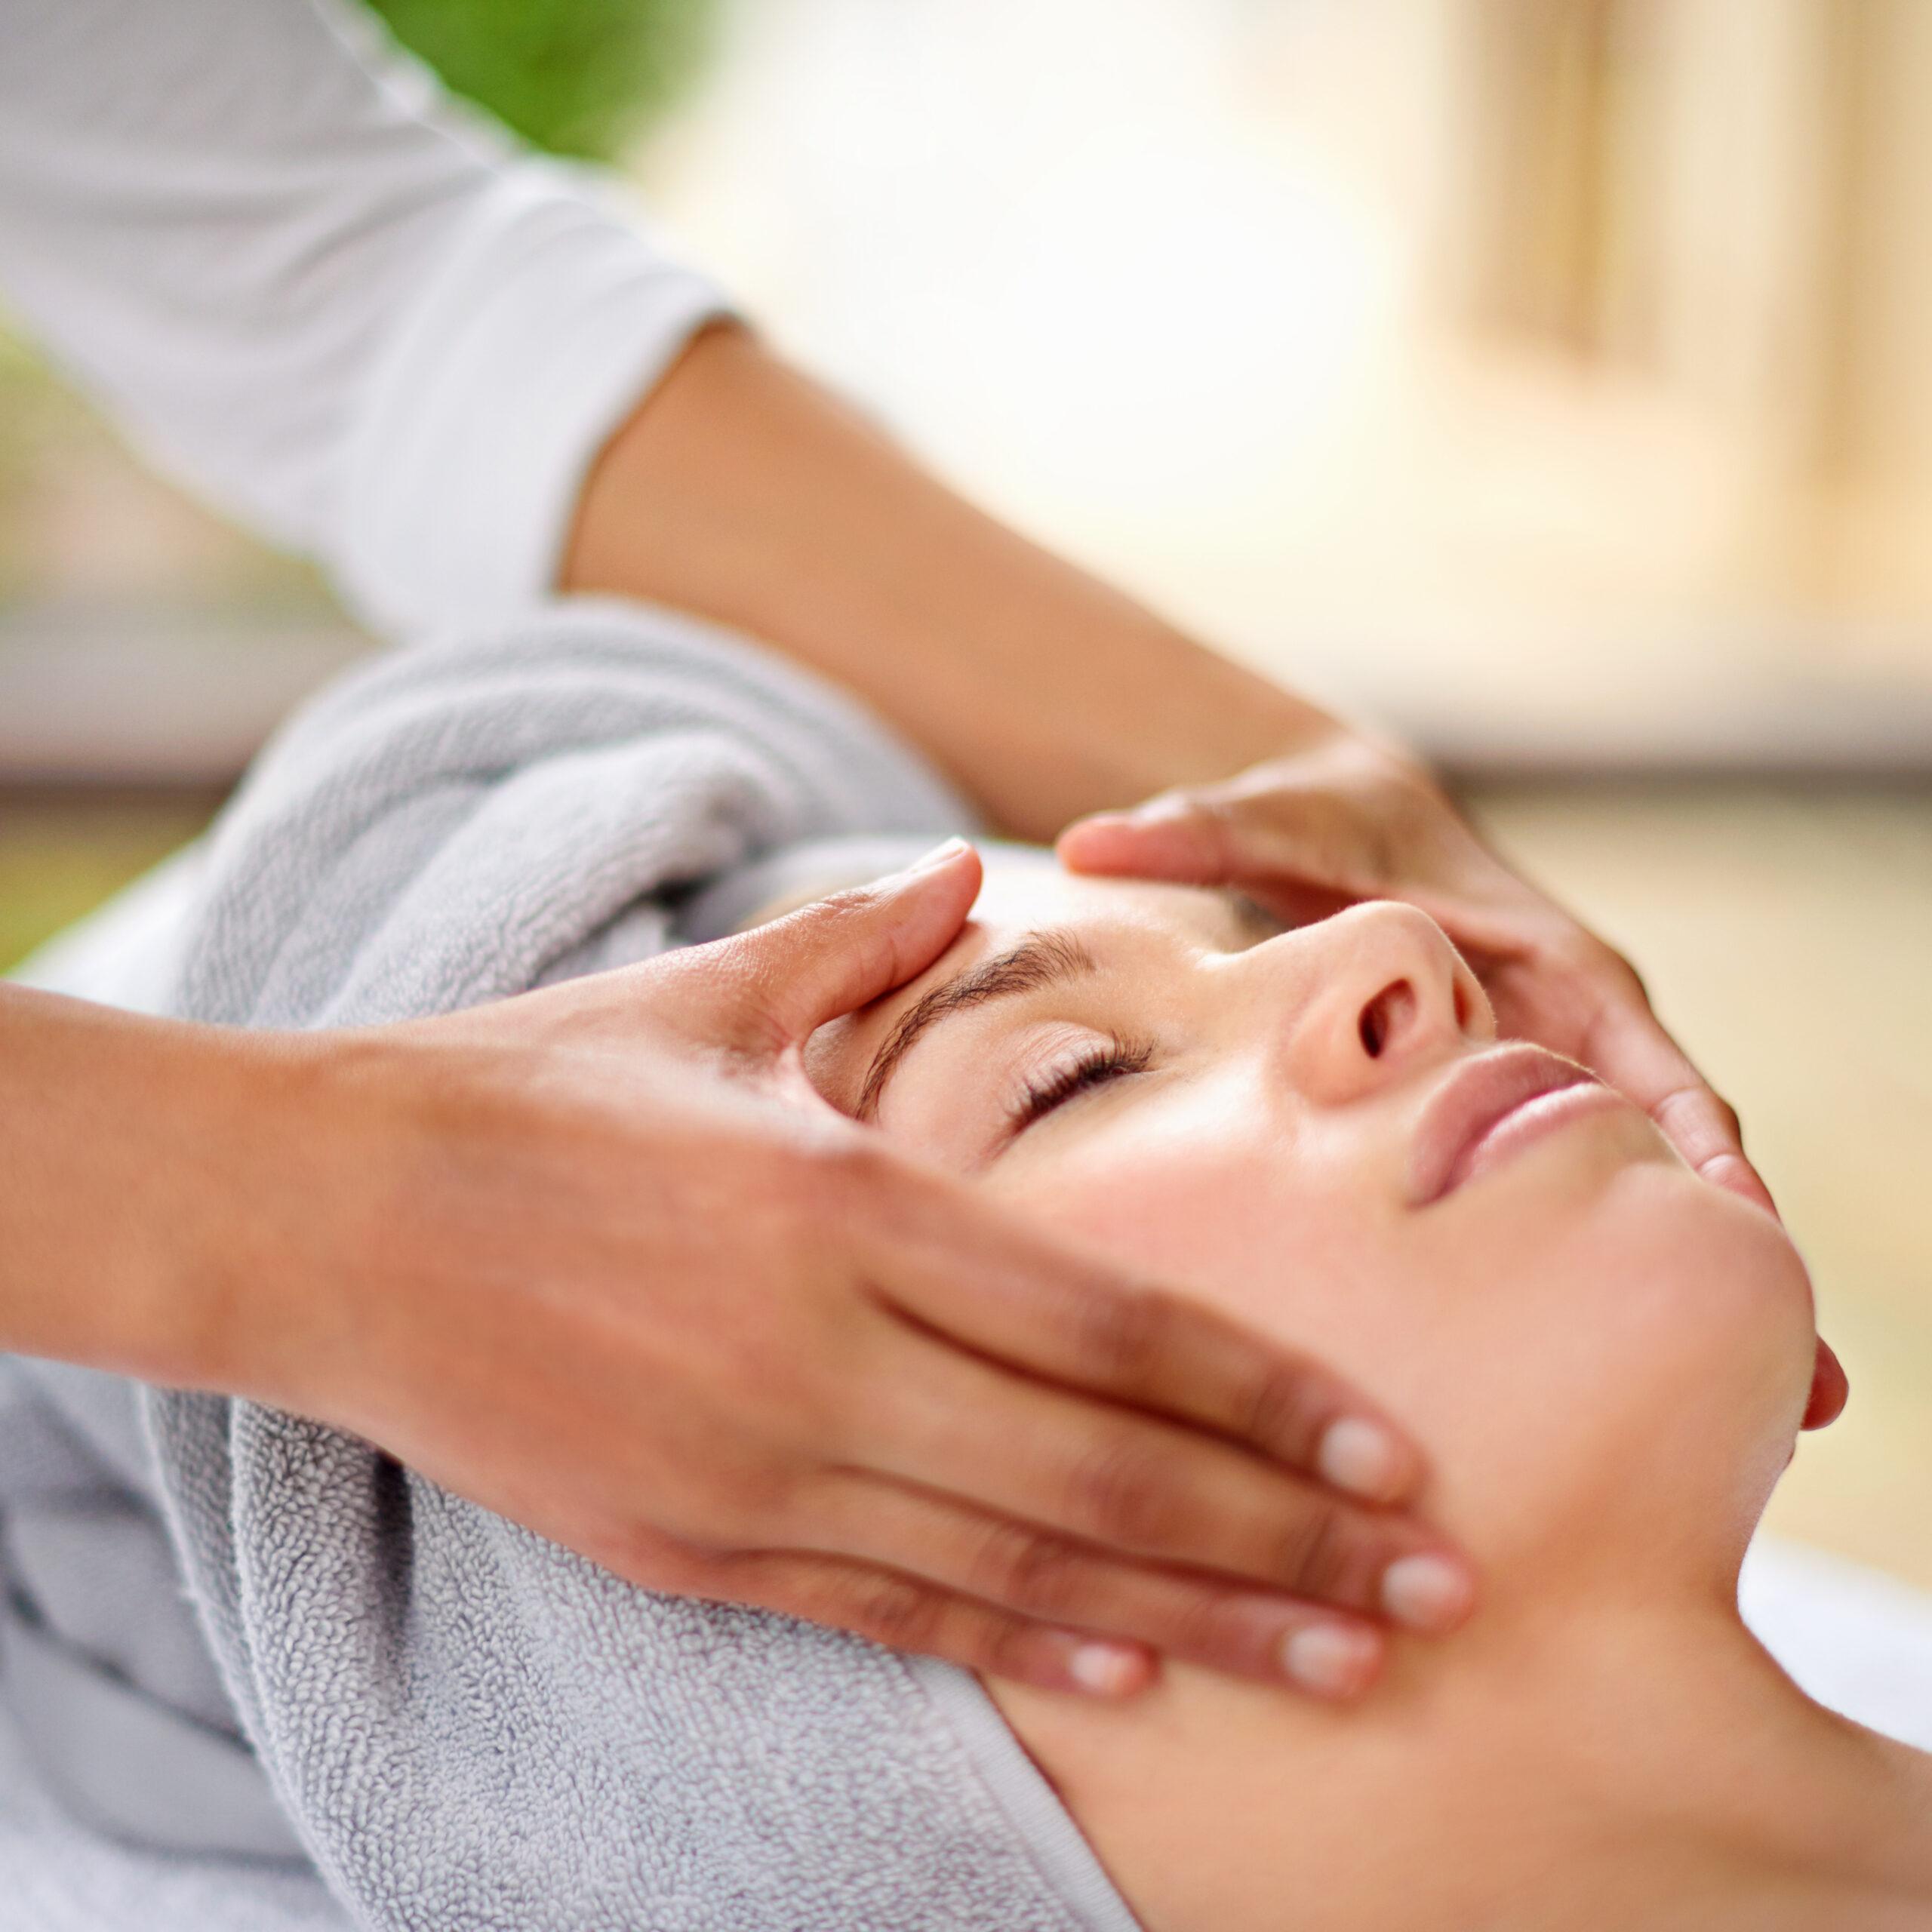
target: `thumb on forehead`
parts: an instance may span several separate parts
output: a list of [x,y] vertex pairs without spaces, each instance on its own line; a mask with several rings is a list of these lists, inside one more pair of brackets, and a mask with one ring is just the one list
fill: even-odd
[[[1100,875],[1128,875],[1201,884],[1219,884],[1238,879],[1243,873],[1241,845],[1235,821],[1208,800],[1182,792],[1163,795],[1131,811],[1095,814],[1069,826],[1057,841],[1056,854],[1069,871]],[[1253,869],[1263,869],[1257,856]]]
[[820,1026],[858,1008],[914,979],[940,956],[958,935],[977,897],[983,877],[980,857],[966,841],[955,837],[900,872],[810,904],[734,942],[755,1010],[751,1016],[780,1047],[801,1041]]

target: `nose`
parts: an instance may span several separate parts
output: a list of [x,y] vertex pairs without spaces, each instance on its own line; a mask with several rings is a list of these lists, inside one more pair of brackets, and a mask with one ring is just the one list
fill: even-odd
[[1376,901],[1355,907],[1257,949],[1257,955],[1280,946],[1281,962],[1301,983],[1303,995],[1291,1004],[1281,1044],[1285,1074],[1294,1091],[1314,1105],[1342,1106],[1402,1081],[1420,1066],[1433,1063],[1452,1049],[1496,1038],[1494,1015],[1480,983],[1436,922],[1416,907]]

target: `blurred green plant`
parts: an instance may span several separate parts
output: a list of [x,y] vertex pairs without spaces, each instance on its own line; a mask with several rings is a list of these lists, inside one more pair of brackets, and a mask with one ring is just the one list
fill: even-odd
[[480,104],[535,146],[561,155],[609,160],[671,102],[694,73],[705,51],[715,0],[369,0],[399,42],[429,65],[451,89]]
[[13,793],[0,798],[0,974],[8,971],[45,940],[86,913],[206,826],[214,805],[184,800],[42,799]]

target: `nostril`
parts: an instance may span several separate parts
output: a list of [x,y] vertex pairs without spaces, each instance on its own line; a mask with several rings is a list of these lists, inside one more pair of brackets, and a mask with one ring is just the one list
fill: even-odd
[[1358,1033],[1364,1051],[1371,1059],[1378,1058],[1416,1004],[1416,995],[1408,980],[1401,980],[1385,988],[1362,1008],[1358,1021]]

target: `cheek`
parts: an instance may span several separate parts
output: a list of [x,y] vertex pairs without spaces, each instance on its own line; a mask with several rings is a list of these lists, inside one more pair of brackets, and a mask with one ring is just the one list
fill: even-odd
[[1096,1155],[1063,1162],[1051,1178],[1023,1183],[1025,1202],[1067,1233],[1148,1275],[1215,1291],[1220,1300],[1230,1281],[1250,1272],[1260,1231],[1251,1178],[1229,1161],[1196,1149],[1177,1149],[1173,1157],[1110,1161]]
[[1257,1129],[1254,1111],[1189,1107],[1158,1121],[1140,1118],[1066,1141],[1032,1165],[998,1176],[999,1190],[1030,1214],[1131,1267],[1137,1276],[1192,1293],[1274,1340],[1314,1352],[1372,1392],[1386,1379],[1403,1334],[1415,1327],[1411,1270],[1402,1266],[1396,1215],[1362,1180],[1359,1149],[1315,1130]]
[[1432,1290],[1418,1314],[1436,1328],[1393,1358],[1387,1395],[1438,1453],[1439,1516],[1483,1560],[1506,1564],[1533,1551],[1564,1555],[1572,1575],[1597,1566],[1632,1575],[1669,1553],[1719,1567],[1740,1551],[1786,1457],[1808,1387],[1812,1347],[1808,1291],[1798,1257],[1769,1219],[1672,1164],[1648,1160],[1598,1167],[1582,1151],[1522,1170],[1517,1185],[1470,1190],[1459,1226],[1446,1216],[1427,1233]]
[[1392,1194],[1372,1145],[1317,1126],[1270,1132],[1248,1111],[1178,1106],[1057,1139],[995,1177],[1000,1192],[1049,1225],[1320,1360],[1406,1423],[1429,1449],[1437,1475],[1430,1513],[1482,1558],[1503,1560],[1557,1540],[1624,1552],[1654,1546],[1673,1520],[1695,1541],[1725,1523],[1748,1523],[1788,1449],[1808,1381],[1811,1327],[1802,1269],[1773,1223],[1668,1162],[1630,1160],[1628,1149],[1577,1143],[1471,1189],[1442,1213],[1408,1214]]

